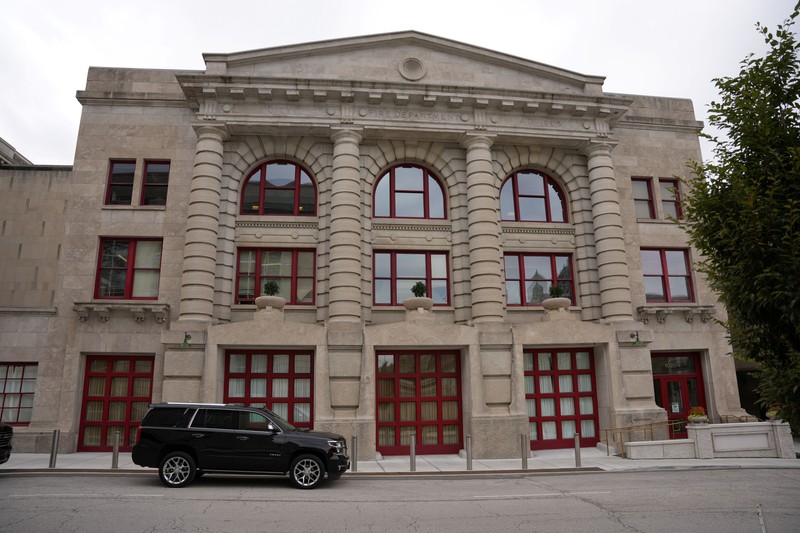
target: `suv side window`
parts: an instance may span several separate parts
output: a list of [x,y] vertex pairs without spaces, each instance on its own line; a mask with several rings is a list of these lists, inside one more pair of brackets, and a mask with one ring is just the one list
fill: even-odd
[[194,413],[193,409],[172,407],[168,408],[155,408],[150,410],[142,420],[141,425],[147,427],[181,427],[185,426],[186,420],[190,415]]
[[270,429],[271,421],[267,417],[259,413],[247,411],[239,412],[239,429],[250,431],[266,431]]
[[230,410],[204,409],[199,409],[192,423],[192,428],[221,429],[233,429],[233,419],[235,412]]

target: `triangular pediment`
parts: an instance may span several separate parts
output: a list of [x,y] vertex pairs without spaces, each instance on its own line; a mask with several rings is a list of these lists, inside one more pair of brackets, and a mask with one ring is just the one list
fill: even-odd
[[237,77],[236,78],[329,80],[333,82],[356,82],[361,85],[372,83],[389,84],[411,84],[430,87],[468,89],[493,93],[505,91],[517,91],[594,96],[601,96],[604,77],[589,76],[478,47],[414,31],[408,31],[301,44],[226,54],[204,54],[208,75]]

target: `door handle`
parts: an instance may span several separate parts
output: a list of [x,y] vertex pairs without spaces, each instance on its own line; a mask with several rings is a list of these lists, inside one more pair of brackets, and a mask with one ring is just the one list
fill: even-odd
[[249,437],[247,436],[240,436],[242,435],[235,437],[238,439],[236,440],[244,441],[249,440]]
[[205,437],[205,434],[199,433],[194,433],[191,435],[195,438],[201,438]]

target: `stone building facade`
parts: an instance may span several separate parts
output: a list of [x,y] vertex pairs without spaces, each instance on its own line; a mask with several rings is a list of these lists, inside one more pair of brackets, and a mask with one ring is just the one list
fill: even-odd
[[[13,166],[0,169],[2,212],[0,302],[0,368],[5,367],[3,417],[16,423],[16,450],[46,451],[52,430],[60,429],[62,451],[108,449],[118,429],[124,449],[134,441],[137,422],[150,401],[241,402],[268,406],[297,425],[358,436],[360,457],[407,453],[412,438],[419,453],[457,453],[470,435],[475,457],[518,457],[521,434],[535,449],[571,446],[576,431],[586,447],[597,443],[605,429],[672,420],[676,437],[690,405],[705,405],[712,419],[741,414],[733,362],[723,329],[712,318],[724,318],[724,310],[691,265],[700,258],[676,223],[688,160],[700,158],[697,123],[689,100],[604,93],[602,77],[588,76],[421,33],[403,32],[228,54],[205,54],[205,71],[90,68],[85,90],[77,91],[83,109],[73,168]],[[565,288],[566,306],[546,297],[552,284]],[[416,281],[427,285],[423,299],[407,300]],[[263,296],[274,280],[282,300]]]

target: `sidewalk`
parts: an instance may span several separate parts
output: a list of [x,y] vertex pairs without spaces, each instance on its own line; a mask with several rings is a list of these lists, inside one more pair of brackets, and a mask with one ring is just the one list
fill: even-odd
[[[527,472],[534,473],[594,471],[678,470],[704,468],[800,468],[800,459],[754,458],[631,460],[609,455],[597,448],[582,448],[581,453],[581,468],[576,468],[575,454],[573,449],[537,451],[527,461],[527,470],[522,470],[522,459],[473,459],[472,473],[514,473]],[[8,462],[0,466],[0,473],[56,471],[61,472],[117,472],[121,473],[144,472],[155,473],[156,469],[146,469],[133,464],[129,452],[119,453],[117,470],[112,469],[112,453],[81,453],[61,454],[56,457],[56,469],[49,469],[50,455],[46,454],[13,453]],[[416,469],[414,474],[442,474],[469,473],[466,459],[457,455],[424,455],[416,457]],[[410,456],[392,456],[376,461],[359,461],[354,472],[352,468],[346,475],[411,474]],[[800,441],[795,440],[796,446],[800,452]]]

